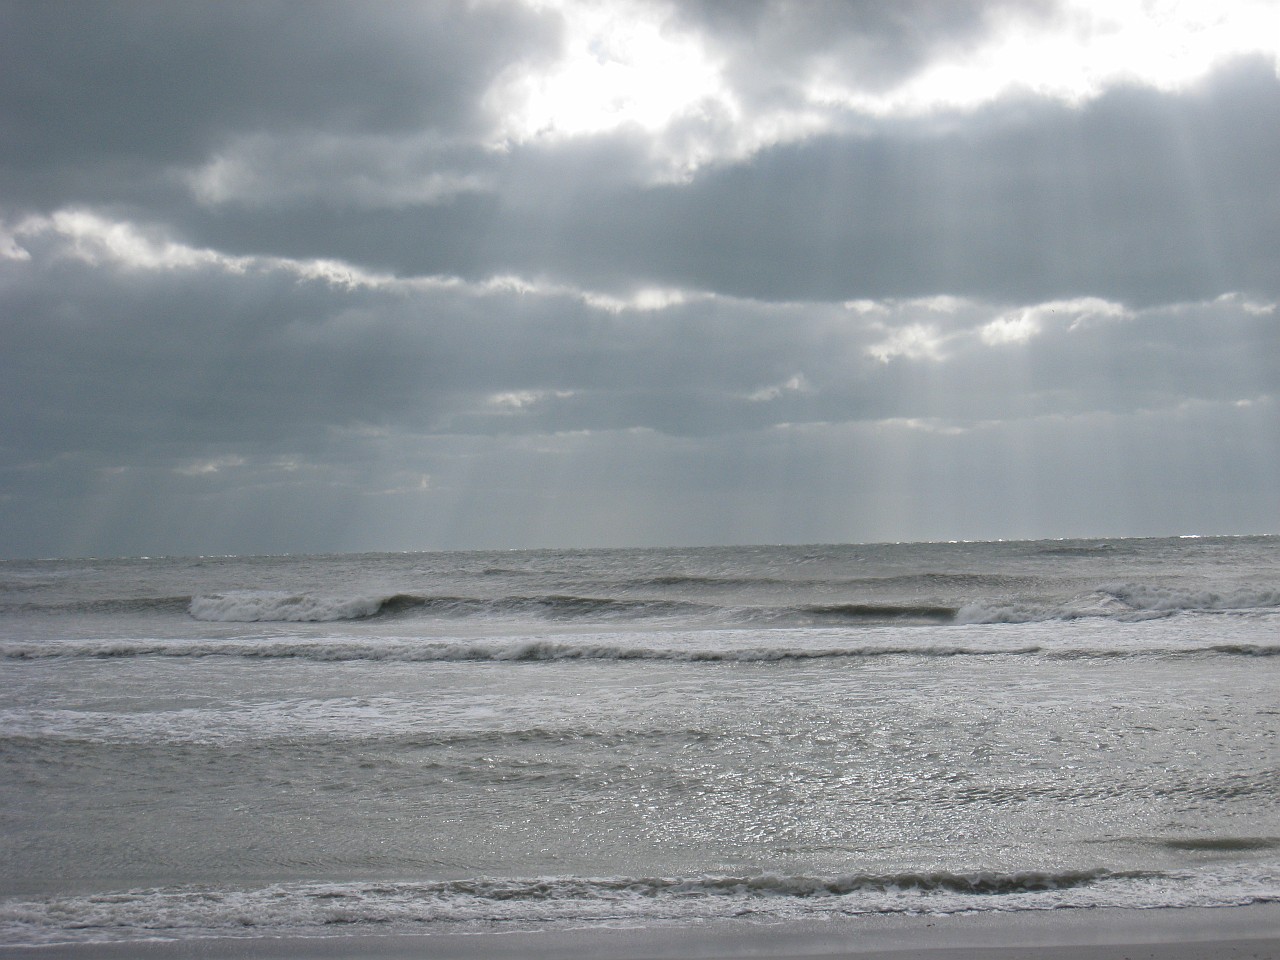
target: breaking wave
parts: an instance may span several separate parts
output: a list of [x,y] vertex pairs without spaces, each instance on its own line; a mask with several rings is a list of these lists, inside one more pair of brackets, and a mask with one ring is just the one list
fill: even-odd
[[[713,604],[682,599],[563,595],[559,594],[496,597],[434,596],[405,593],[340,596],[260,591],[234,591],[190,598],[187,611],[197,620],[223,622],[326,622],[396,616],[481,617],[503,618],[532,616],[555,621],[597,621],[684,617],[725,623],[822,625],[827,624],[993,624],[1100,618],[1142,620],[1190,612],[1231,612],[1280,608],[1280,589],[1263,587],[1218,591],[1175,588],[1142,584],[1116,584],[1066,599],[985,598],[962,602],[920,602],[902,603],[859,601],[790,605]],[[127,610],[139,605],[171,609],[185,598],[168,598],[122,602]],[[697,578],[677,578],[682,582],[697,582]]]
[[323,622],[366,618],[379,612],[385,604],[395,597],[358,597],[338,598],[286,593],[242,591],[191,598],[188,612],[197,620],[224,622]]
[[423,614],[455,618],[489,616],[540,615],[548,619],[641,617],[648,615],[665,615],[699,609],[698,605],[667,601],[637,601],[560,595],[503,597],[490,599],[455,596],[423,596],[404,593],[343,597],[275,592],[238,591],[192,598],[187,609],[193,619],[216,622],[327,622]]
[[959,607],[937,604],[832,603],[789,606],[750,606],[722,607],[689,601],[664,599],[592,597],[566,595],[508,596],[488,599],[452,596],[424,596],[404,594],[339,597],[277,592],[239,591],[191,598],[187,610],[194,619],[215,622],[326,622],[397,616],[432,615],[451,618],[536,616],[548,620],[621,620],[680,617],[698,617],[748,623],[896,623],[941,624],[955,622]]
[[[1124,584],[1063,600],[983,599],[962,603],[891,603],[857,602],[774,606],[749,605],[721,606],[684,600],[553,595],[484,598],[403,594],[336,597],[318,595],[244,591],[193,597],[187,611],[196,620],[220,622],[327,622],[384,617],[411,616],[515,618],[533,616],[552,621],[608,621],[684,617],[724,623],[834,625],[1022,623],[1089,618],[1140,620],[1193,612],[1218,613],[1280,608],[1280,590],[1242,589],[1226,593],[1188,591]],[[173,609],[178,600],[133,602]]]
[[987,599],[969,602],[958,609],[954,622],[966,624],[1022,623],[1089,618],[1108,618],[1132,621],[1165,617],[1181,613],[1222,613],[1280,609],[1280,589],[1264,587],[1240,588],[1227,591],[1200,590],[1134,583],[1112,585],[1062,601],[1040,601],[1021,599]]
[[[848,583],[847,598],[820,602],[770,603],[753,594],[760,583],[727,581],[712,588],[706,577],[662,577],[648,579],[645,589],[657,595],[544,593],[487,596],[437,595],[390,591],[338,593],[236,590],[190,596],[114,597],[53,603],[13,602],[0,604],[0,613],[140,617],[186,615],[197,621],[229,623],[311,623],[404,618],[527,620],[586,623],[679,620],[707,626],[877,626],[1019,624],[1094,618],[1133,621],[1163,618],[1185,613],[1221,614],[1280,611],[1280,588],[1258,585],[1213,590],[1163,584],[1117,583],[1068,597],[1040,596],[1024,591],[986,593],[982,588],[1010,587],[1009,582],[968,583],[969,575],[926,575],[913,577],[910,587],[892,578]],[[661,596],[663,589],[701,589],[701,595]],[[892,582],[888,598],[875,592]],[[768,581],[761,589],[776,589],[779,582]]]
[[485,878],[430,882],[285,883],[252,890],[177,888],[130,890],[108,895],[12,898],[0,902],[0,936],[13,945],[189,938],[193,936],[340,935],[356,931],[409,932],[429,924],[436,930],[468,931],[626,922],[660,923],[736,919],[764,921],[896,913],[942,915],[961,912],[1040,910],[1077,907],[1219,906],[1276,901],[1276,892],[1246,878],[1087,870],[1054,872],[976,873],[921,872],[820,877],[776,875],[649,878]]
[[599,619],[635,618],[695,613],[706,609],[703,605],[679,601],[640,599],[636,600],[559,595],[502,597],[491,599],[406,594],[336,597],[276,592],[237,591],[192,598],[189,605],[189,615],[198,620],[224,622],[327,622],[421,613],[452,617],[538,615],[548,619],[594,618]]
[[1211,590],[1180,589],[1146,584],[1122,584],[1106,588],[1108,594],[1134,610],[1168,612],[1193,611],[1224,611],[1280,607],[1280,588],[1252,587],[1221,591]]
[[43,660],[55,658],[113,659],[138,657],[296,659],[320,662],[371,661],[418,662],[542,662],[580,660],[607,661],[666,661],[696,663],[757,663],[820,660],[851,660],[897,656],[936,658],[991,656],[1039,656],[1051,659],[1097,659],[1135,657],[1175,657],[1205,655],[1269,657],[1280,655],[1280,645],[1194,641],[1161,647],[1027,642],[1005,643],[998,637],[974,638],[968,643],[938,642],[936,635],[913,643],[858,642],[857,638],[817,637],[801,642],[767,644],[735,642],[735,638],[711,630],[703,641],[679,635],[663,643],[662,635],[633,637],[536,638],[421,640],[390,638],[171,640],[103,640],[0,644],[0,657],[11,660]]

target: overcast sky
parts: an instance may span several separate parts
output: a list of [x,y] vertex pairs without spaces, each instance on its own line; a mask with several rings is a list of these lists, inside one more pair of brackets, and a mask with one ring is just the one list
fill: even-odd
[[1280,533],[1280,3],[1245,0],[709,2],[102,2],[0,1],[0,549],[5,557]]

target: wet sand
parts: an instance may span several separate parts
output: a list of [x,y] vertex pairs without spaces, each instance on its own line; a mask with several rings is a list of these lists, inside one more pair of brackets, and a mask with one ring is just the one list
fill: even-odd
[[1019,960],[1280,960],[1280,904],[1228,908],[1180,910],[1073,910],[938,917],[879,916],[794,924],[756,925],[742,920],[687,926],[474,933],[216,939],[0,948],[0,958],[137,960],[331,960],[350,957],[377,960],[741,960],[800,960],[804,958],[846,958],[852,960]]

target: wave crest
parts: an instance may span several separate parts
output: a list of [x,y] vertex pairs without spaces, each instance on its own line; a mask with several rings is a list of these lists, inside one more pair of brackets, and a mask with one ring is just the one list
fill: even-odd
[[424,613],[450,617],[489,616],[497,617],[534,615],[553,620],[593,619],[621,619],[695,614],[709,609],[702,604],[681,601],[558,595],[506,596],[488,599],[452,596],[423,596],[405,593],[341,597],[268,591],[232,591],[224,593],[193,597],[187,610],[196,620],[221,622],[327,622]]
[[174,888],[133,890],[103,895],[11,898],[0,902],[0,934],[6,942],[27,945],[203,936],[321,935],[355,929],[415,931],[426,924],[459,932],[493,930],[497,924],[508,930],[616,922],[683,922],[741,918],[769,921],[894,913],[949,914],[963,912],[1040,910],[1077,907],[1142,907],[1219,906],[1275,901],[1274,888],[1250,875],[1234,873],[1170,875],[1145,871],[1066,870],[1057,872],[979,873],[920,872],[878,875],[817,876],[765,874],[753,876],[487,878],[414,882],[287,883],[251,890]]
[[1192,589],[1137,583],[1119,583],[1061,601],[1044,601],[1009,599],[984,599],[965,604],[956,612],[955,623],[966,624],[1028,623],[1056,620],[1071,620],[1092,617],[1136,621],[1170,616],[1181,613],[1221,613],[1268,610],[1280,607],[1280,590],[1264,587],[1244,587],[1223,591]]
[[219,622],[325,622],[366,618],[379,612],[390,597],[355,597],[339,598],[280,592],[234,591],[227,593],[193,597],[189,605],[189,614],[197,620]]
[[343,638],[295,640],[251,638],[216,640],[103,640],[0,644],[0,657],[11,660],[45,660],[55,658],[111,659],[141,657],[201,658],[218,656],[251,659],[295,659],[322,662],[372,661],[432,662],[661,661],[693,663],[761,663],[899,657],[947,658],[954,657],[1034,656],[1063,660],[1145,657],[1222,656],[1267,657],[1280,655],[1280,645],[1243,643],[1186,642],[1168,646],[1073,644],[1005,643],[999,638],[972,637],[965,643],[941,643],[929,638],[918,642],[866,643],[827,638],[829,642],[745,644],[711,634],[705,642],[676,637],[667,642],[609,635],[601,638],[514,638],[499,640],[413,640],[401,638]]

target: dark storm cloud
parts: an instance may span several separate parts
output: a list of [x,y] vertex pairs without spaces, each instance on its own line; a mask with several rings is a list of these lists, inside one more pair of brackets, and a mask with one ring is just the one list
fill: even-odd
[[[503,126],[529,67],[548,67],[572,39],[575,8],[530,10],[516,3],[288,4],[0,4],[0,550],[21,553],[254,550],[1170,532],[1167,525],[1258,530],[1271,511],[1280,371],[1280,191],[1280,80],[1271,59],[1236,59],[1197,83],[1157,90],[1134,81],[1072,104],[1023,91],[970,108],[875,114],[824,102],[812,129],[768,135],[771,117],[814,107],[814,77],[873,94],[894,90],[956,53],[976,49],[1012,19],[1041,28],[1060,14],[1054,4],[708,3],[679,5],[664,30],[695,33],[723,66],[729,100],[696,104],[667,130],[634,123],[577,134]],[[707,148],[700,166],[680,166],[684,142]]]
[[[677,436],[708,436],[790,423],[930,419],[957,423],[1169,407],[1188,400],[1233,402],[1280,391],[1280,369],[1265,359],[1280,355],[1280,326],[1274,305],[1235,298],[1137,311],[1097,299],[1021,306],[947,299],[859,304],[783,304],[705,296],[651,310],[626,309],[554,288],[451,285],[375,278],[355,284],[304,275],[303,264],[199,259],[200,252],[117,240],[124,262],[106,261],[104,252],[50,224],[19,234],[32,259],[7,262],[3,271],[4,382],[15,402],[4,409],[4,432],[10,457],[41,463],[69,450],[173,464],[212,448],[246,452],[279,450],[310,457],[331,449],[335,430],[508,435],[643,428]],[[89,220],[90,227],[111,237],[109,224]]]
[[[1258,63],[1228,71],[1188,97],[1121,89],[1077,110],[1042,102],[996,105],[948,129],[929,123],[890,125],[878,136],[828,137],[766,151],[750,163],[710,173],[688,187],[663,187],[634,196],[615,221],[586,223],[569,257],[597,283],[620,282],[609,266],[622,260],[662,281],[770,299],[843,299],[860,296],[920,296],[942,291],[971,296],[1032,299],[1087,293],[1149,303],[1210,296],[1232,288],[1280,290],[1280,273],[1270,252],[1280,240],[1280,200],[1274,188],[1280,145],[1280,83],[1272,66]],[[620,209],[618,205],[592,204],[590,210]]]
[[1267,64],[1252,61],[1225,71],[1187,95],[1121,88],[1080,109],[1032,100],[998,104],[964,119],[886,122],[876,135],[826,136],[765,150],[750,162],[704,171],[690,183],[650,185],[616,177],[626,166],[627,141],[525,148],[476,166],[490,187],[425,205],[372,209],[321,203],[174,211],[191,235],[222,249],[333,257],[408,274],[439,272],[477,278],[504,272],[555,277],[591,288],[625,290],[639,283],[676,286],[772,300],[923,296],[943,291],[968,296],[1029,300],[1088,294],[1147,304],[1210,297],[1227,290],[1280,291],[1280,267],[1270,251],[1280,244],[1280,199],[1274,188],[1280,145],[1280,80]]
[[356,4],[333,2],[299,4],[258,0],[205,3],[78,3],[10,2],[0,6],[0,181],[8,204],[51,204],[68,200],[113,202],[112,187],[145,204],[146,192],[164,185],[145,181],[178,165],[198,165],[235,136],[317,130],[346,135],[383,135],[433,130],[445,134],[473,134],[484,121],[478,104],[499,70],[526,57],[535,59],[556,47],[556,24],[513,4],[452,2]]
[[1053,2],[960,0],[944,3],[916,0],[886,3],[875,0],[818,0],[814,3],[785,0],[703,0],[678,5],[677,18],[707,36],[716,52],[728,59],[733,86],[756,108],[777,102],[793,104],[805,99],[801,82],[816,72],[833,76],[867,90],[883,91],[903,82],[931,61],[940,51],[955,53],[986,37],[994,25],[1009,19],[1042,20],[1053,14]]
[[1276,261],[1265,252],[1276,244],[1280,210],[1274,189],[1275,157],[1280,155],[1280,85],[1273,70],[1260,65],[1221,77],[1193,98],[1121,89],[1077,111],[1044,102],[995,106],[950,131],[905,130],[874,138],[830,138],[770,151],[748,166],[723,171],[681,198],[689,214],[682,226],[703,225],[701,249],[682,264],[664,265],[696,282],[694,267],[708,262],[712,288],[765,297],[835,299],[857,296],[914,296],[941,291],[974,296],[1032,299],[1087,293],[1149,303],[1215,295],[1230,288],[1280,290]]
[[[1280,83],[1273,64],[1257,61],[1232,66],[1187,94],[1124,87],[1075,109],[1047,100],[998,101],[972,114],[880,122],[765,149],[746,162],[711,166],[686,183],[646,182],[643,139],[633,132],[485,149],[485,94],[505,69],[556,49],[558,20],[505,5],[330,5],[301,18],[292,6],[270,4],[65,6],[54,3],[4,7],[2,202],[11,211],[69,203],[123,204],[141,219],[177,225],[192,243],[238,253],[335,258],[404,274],[445,273],[477,279],[507,271],[619,292],[650,283],[774,300],[953,294],[1028,301],[1088,293],[1143,303],[1210,297],[1229,289],[1280,290],[1273,249],[1280,241],[1280,204],[1273,187],[1280,146]],[[751,70],[734,84],[751,107],[750,76],[801,76],[811,60],[858,66],[870,86],[899,81],[940,50],[975,42],[1008,16],[1047,18],[1049,9],[977,3],[906,8],[880,4],[761,4],[682,6],[680,15]]]

